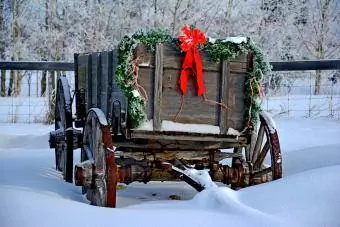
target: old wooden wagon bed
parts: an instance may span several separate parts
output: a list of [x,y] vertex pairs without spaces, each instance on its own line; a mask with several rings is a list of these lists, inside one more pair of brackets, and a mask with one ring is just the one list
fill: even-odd
[[[82,187],[84,192],[93,205],[114,207],[116,203],[116,186],[118,182],[127,184],[136,181],[147,182],[151,180],[184,180],[199,191],[209,186],[203,181],[200,175],[208,174],[213,181],[220,181],[236,189],[275,180],[282,177],[280,145],[275,125],[269,115],[259,109],[259,75],[257,71],[259,59],[255,49],[242,47],[250,46],[249,39],[240,43],[223,40],[190,47],[188,51],[179,51],[180,40],[170,39],[154,42],[150,45],[141,38],[151,37],[149,33],[124,40],[114,51],[75,54],[75,114],[71,113],[73,100],[66,77],[59,77],[56,96],[55,129],[50,135],[50,147],[55,149],[56,168],[62,172],[65,180]],[[225,58],[213,56],[216,45],[234,48],[236,55],[229,58]],[[188,54],[193,54],[191,73],[187,79],[182,75],[186,58]],[[79,147],[81,151],[81,162],[73,167],[73,151]],[[199,76],[197,64],[197,53],[202,61],[202,72]],[[225,165],[227,157],[232,159],[231,165]],[[197,95],[203,84],[205,91]],[[198,47],[205,46],[208,51]],[[203,74],[202,82],[198,81]]]

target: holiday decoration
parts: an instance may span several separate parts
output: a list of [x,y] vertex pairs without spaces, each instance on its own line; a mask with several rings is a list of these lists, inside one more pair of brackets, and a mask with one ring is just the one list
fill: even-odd
[[148,99],[142,95],[143,91],[138,84],[138,67],[134,58],[134,50],[139,44],[143,44],[149,52],[154,52],[157,43],[173,43],[178,47],[178,51],[184,52],[184,59],[182,63],[182,69],[179,76],[179,89],[183,96],[186,92],[190,72],[197,83],[197,95],[204,96],[205,90],[205,86],[203,80],[203,68],[200,56],[200,52],[205,52],[209,54],[212,61],[233,60],[243,52],[251,52],[253,56],[253,65],[251,71],[246,79],[245,92],[246,97],[245,102],[246,109],[245,116],[245,124],[248,129],[253,129],[257,122],[257,117],[260,110],[260,104],[259,100],[262,95],[260,82],[264,73],[270,72],[270,66],[261,49],[248,38],[242,37],[235,37],[224,39],[214,39],[208,38],[198,29],[193,27],[183,26],[182,33],[178,39],[174,39],[167,30],[155,29],[147,32],[139,31],[131,36],[125,36],[118,45],[118,64],[115,74],[117,83],[128,99],[128,115],[132,127],[138,127],[146,118],[145,107]]
[[196,79],[198,90],[198,95],[200,96],[204,94],[205,90],[203,79],[203,68],[198,48],[198,45],[206,43],[206,37],[201,31],[196,28],[191,28],[187,25],[182,28],[183,34],[178,37],[181,42],[180,49],[186,53],[182,67],[180,78],[180,89],[183,95],[187,90],[187,86],[189,74],[191,72],[196,75]]

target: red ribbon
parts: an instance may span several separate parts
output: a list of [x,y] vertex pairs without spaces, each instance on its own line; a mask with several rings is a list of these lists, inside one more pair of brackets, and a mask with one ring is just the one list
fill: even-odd
[[196,78],[197,86],[198,91],[197,92],[199,96],[203,95],[205,91],[205,87],[203,77],[203,68],[199,52],[197,48],[199,44],[206,44],[206,38],[204,34],[199,29],[195,28],[192,29],[187,25],[181,29],[183,34],[179,36],[179,40],[182,42],[180,46],[182,51],[186,52],[180,76],[179,83],[182,94],[185,94],[187,90],[188,79],[190,70],[194,74],[196,74]]

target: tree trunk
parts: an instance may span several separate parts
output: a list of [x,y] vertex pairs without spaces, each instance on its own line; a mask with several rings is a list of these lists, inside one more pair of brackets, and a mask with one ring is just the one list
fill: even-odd
[[[19,23],[18,22],[18,18],[20,14],[19,7],[17,0],[12,0],[12,13],[13,17],[12,32],[12,46],[15,47],[18,45],[20,36],[21,36],[20,31]],[[12,69],[10,76],[10,80],[8,94],[9,96],[13,95],[15,96],[20,94],[21,86],[21,76],[19,71],[13,71]],[[20,52],[13,52],[11,60],[14,61],[18,61],[20,58]]]
[[178,11],[182,3],[182,0],[177,0],[175,6],[173,15],[172,30],[172,36],[175,36],[175,33],[177,25],[177,17]]
[[157,26],[157,21],[158,23],[157,18],[157,10],[158,12],[157,7],[157,0],[154,0],[154,28],[158,27]]
[[321,71],[319,70],[316,71],[315,86],[314,91],[314,95],[319,95],[321,90]]
[[11,70],[10,75],[8,90],[7,96],[12,96],[13,94],[14,87],[12,86],[14,86],[14,82],[15,72],[14,70]]
[[0,93],[2,97],[5,97],[6,95],[6,84],[5,86],[6,80],[6,70],[1,70],[1,89]]
[[[327,28],[328,12],[330,8],[330,0],[325,0],[322,5],[321,14],[321,23],[319,35],[317,39],[316,51],[318,59],[324,59],[325,57],[325,31]],[[314,94],[316,95],[320,94],[321,88],[322,77],[320,69],[316,71],[315,85]]]
[[232,14],[233,0],[228,0],[227,15],[227,20],[230,24],[230,19]]
[[43,97],[45,95],[46,91],[46,85],[47,71],[43,71],[42,73],[41,84],[41,91],[40,96]]
[[[4,1],[0,1],[0,36],[4,37],[5,33],[4,16]],[[6,72],[5,70],[1,70],[0,82],[1,84],[0,92],[0,96],[5,97],[6,95]],[[1,39],[0,40],[0,58],[1,60],[5,60],[5,39],[3,38]]]

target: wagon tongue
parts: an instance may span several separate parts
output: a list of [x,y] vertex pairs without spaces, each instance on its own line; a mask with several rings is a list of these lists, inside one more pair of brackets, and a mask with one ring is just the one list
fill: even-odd
[[201,191],[205,189],[210,188],[217,187],[217,185],[212,180],[209,173],[209,169],[198,170],[194,168],[189,167],[184,164],[179,160],[176,159],[174,163],[164,162],[161,163],[161,166],[172,175],[175,176],[184,181],[200,192]]

